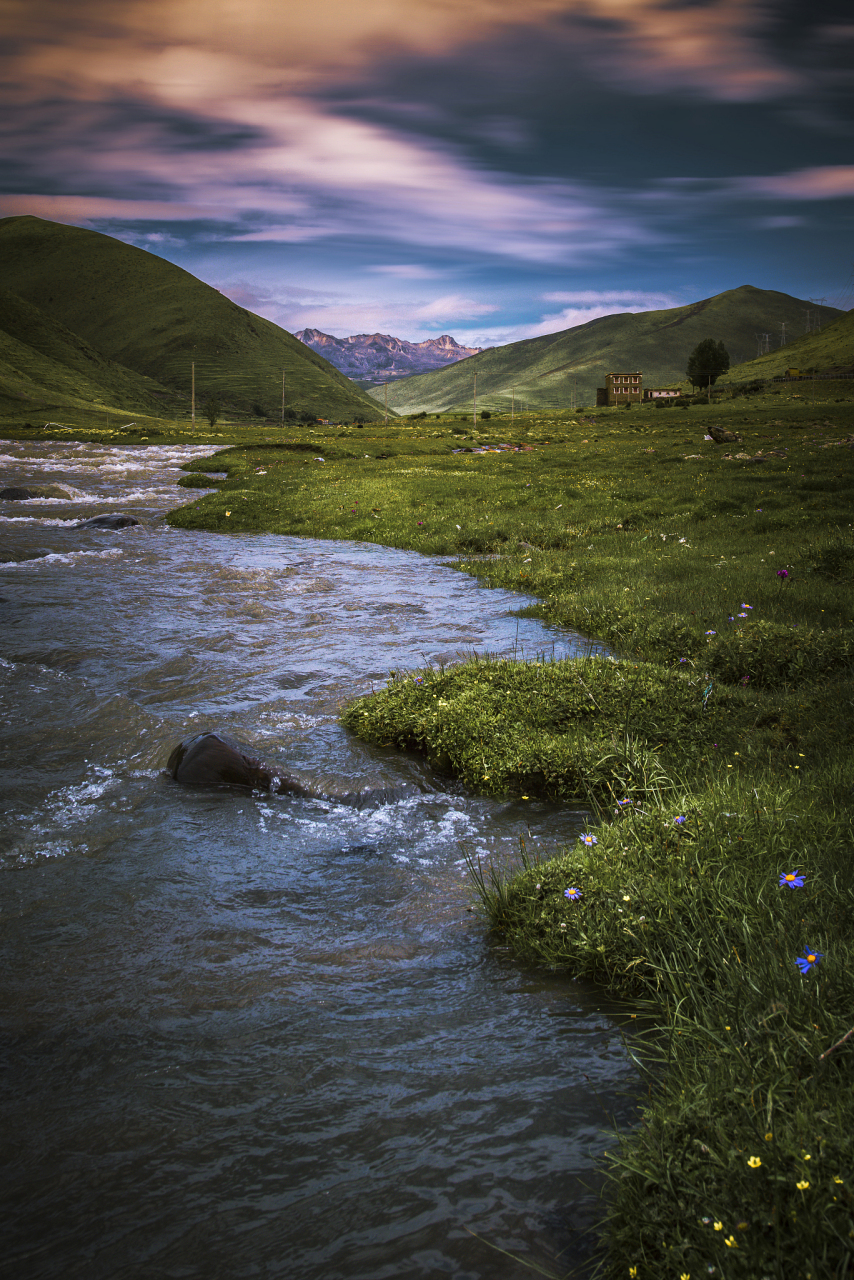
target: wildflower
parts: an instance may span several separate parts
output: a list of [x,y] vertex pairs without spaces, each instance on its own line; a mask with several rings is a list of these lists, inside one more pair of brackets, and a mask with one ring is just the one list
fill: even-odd
[[800,874],[798,869],[793,873],[785,873],[781,875],[779,883],[780,887],[787,885],[791,888],[802,887],[804,883],[804,878]]
[[806,954],[802,957],[797,957],[796,963],[802,973],[806,973],[814,967],[823,954],[813,949],[807,949]]
[[843,1183],[843,1179],[842,1178],[838,1176],[834,1176],[833,1181],[838,1184],[842,1184]]
[[632,804],[631,800],[628,798],[624,798],[617,801],[618,808],[623,808]]
[[742,602],[741,607],[742,609],[746,609],[750,610],[754,607],[744,602]]
[[597,838],[592,833],[586,833],[579,836],[580,841],[586,846],[591,847],[597,844],[598,842]]
[[737,1242],[734,1236],[731,1236],[725,1239],[725,1244],[729,1247],[737,1248],[738,1246]]
[[422,521],[418,521],[417,524],[418,528],[419,527],[423,526],[424,522]]
[[638,1271],[637,1273],[637,1268],[638,1267],[634,1266],[629,1268],[629,1277],[637,1277]]
[[740,612],[737,616],[740,618],[745,618],[749,615],[745,612]]
[[767,1132],[765,1136],[765,1140],[768,1141],[772,1141],[773,1139],[773,1135],[771,1132]]
[[744,686],[748,684],[750,680],[750,676],[748,675],[744,677],[743,677],[740,683]]
[[761,1163],[761,1159],[757,1156],[753,1156],[748,1159],[747,1163],[750,1168],[755,1168],[760,1167]]
[[712,636],[716,635],[716,631],[712,630],[707,630],[705,633],[706,636]]
[[787,569],[782,569],[777,571],[776,576],[782,580],[787,579],[789,575]]
[[716,1231],[721,1231],[723,1228],[723,1224],[719,1221],[715,1221],[713,1225]]
[[569,900],[574,901],[581,897],[581,892],[579,888],[573,887],[568,887],[564,892],[564,896]]
[[629,895],[623,895],[623,901],[630,902],[631,900]]
[[681,825],[685,823],[686,819],[685,815],[678,815],[674,820],[674,825]]
[[559,927],[562,930],[566,930],[567,926],[566,923],[561,923]]
[[803,1191],[809,1188],[809,1181],[803,1180],[796,1183],[797,1190]]
[[414,683],[419,684],[423,683],[423,677],[421,676],[417,676],[415,677],[414,678]]
[[689,660],[688,659],[683,657],[684,658],[680,658],[680,663],[685,663]]

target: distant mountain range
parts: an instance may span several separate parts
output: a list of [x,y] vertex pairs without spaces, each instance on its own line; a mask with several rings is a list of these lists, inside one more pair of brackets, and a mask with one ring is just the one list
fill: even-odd
[[0,219],[0,412],[30,418],[66,407],[98,407],[130,412],[145,411],[167,416],[187,416],[190,407],[191,366],[195,366],[196,413],[209,396],[217,395],[227,414],[280,418],[283,374],[286,407],[299,415],[372,420],[381,414],[377,404],[329,362],[270,321],[241,308],[215,289],[165,259],[100,233],[28,216]]
[[379,333],[353,335],[346,338],[337,338],[312,328],[306,328],[293,336],[325,358],[348,377],[367,388],[403,378],[440,369],[479,353],[482,349],[461,346],[449,335],[416,343]]
[[[514,400],[517,408],[546,409],[596,404],[596,388],[604,386],[607,372],[643,372],[644,386],[668,386],[684,381],[688,356],[700,341],[709,338],[724,342],[733,364],[753,359],[767,343],[771,359],[764,357],[765,367],[782,370],[790,357],[782,344],[784,333],[787,344],[804,333],[807,310],[815,324],[816,305],[780,292],[743,286],[685,306],[666,310],[608,315],[567,330],[482,351],[465,362],[396,382],[388,387],[388,407],[403,415],[418,412],[471,411],[474,374],[478,374],[477,407],[495,412],[509,411]],[[823,327],[847,313],[831,307],[821,307]],[[380,400],[385,393],[374,389],[369,394]]]

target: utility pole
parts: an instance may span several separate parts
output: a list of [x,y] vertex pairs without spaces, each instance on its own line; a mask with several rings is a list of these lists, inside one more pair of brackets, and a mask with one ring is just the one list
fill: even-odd
[[803,309],[806,316],[806,324],[805,333],[810,333],[810,321],[811,309]]
[[820,307],[826,303],[826,297],[814,298],[808,299],[816,305],[817,311],[816,309],[817,321],[815,327],[819,332],[821,330]]
[[781,341],[780,346],[782,347],[786,345],[786,322],[780,322],[781,326]]
[[476,428],[477,415],[476,404],[476,395],[477,373],[475,373],[474,376],[473,407],[473,423]]
[[511,395],[511,426],[513,422],[515,414],[515,388],[513,388]]
[[191,415],[192,427],[195,427],[195,371],[194,361],[191,364]]

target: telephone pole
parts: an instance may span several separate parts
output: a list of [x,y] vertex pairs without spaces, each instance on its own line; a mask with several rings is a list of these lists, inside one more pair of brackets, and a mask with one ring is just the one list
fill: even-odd
[[781,326],[781,341],[780,346],[782,347],[786,345],[786,322],[780,322]]
[[473,407],[473,423],[476,428],[477,413],[476,406],[476,395],[477,373],[475,373],[474,376]]

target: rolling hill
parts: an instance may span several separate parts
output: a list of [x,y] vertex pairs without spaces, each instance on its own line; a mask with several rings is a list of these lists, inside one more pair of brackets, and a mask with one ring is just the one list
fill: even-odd
[[[185,413],[189,406],[191,365],[195,363],[197,407],[211,393],[218,396],[227,410],[273,417],[280,413],[284,371],[286,406],[321,416],[376,417],[377,404],[322,357],[271,322],[248,311],[182,269],[150,253],[100,233],[28,216],[0,219],[0,287],[30,305],[28,332],[41,334],[36,344],[17,333],[13,316],[4,332],[34,354],[26,358],[13,344],[5,354],[27,382],[57,394],[61,380],[57,364],[81,374],[80,359],[91,365],[90,382],[117,398],[116,407],[141,408],[139,397],[160,391],[160,403],[178,393]],[[21,376],[13,376],[9,388],[13,395],[22,387]],[[128,376],[124,384],[116,366],[123,366]]]
[[[808,303],[780,292],[744,286],[686,306],[660,311],[614,314],[567,330],[487,350],[460,363],[388,385],[388,405],[401,414],[472,409],[473,374],[477,374],[478,407],[495,411],[509,410],[514,389],[517,408],[522,403],[531,408],[568,407],[574,392],[577,404],[595,404],[595,394],[609,371],[643,371],[645,386],[670,385],[683,381],[688,355],[707,336],[724,342],[735,364],[757,350],[757,333],[768,333],[778,341],[783,323],[790,335],[803,330]],[[844,314],[830,307],[822,309],[826,321]],[[370,394],[378,398],[384,393],[374,390]]]

